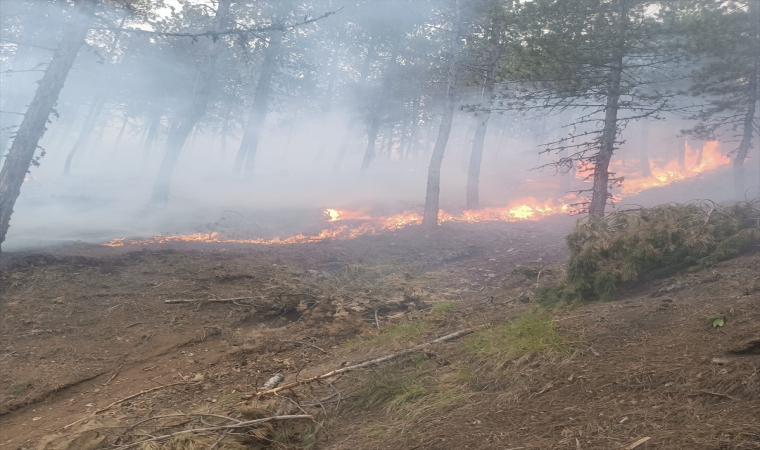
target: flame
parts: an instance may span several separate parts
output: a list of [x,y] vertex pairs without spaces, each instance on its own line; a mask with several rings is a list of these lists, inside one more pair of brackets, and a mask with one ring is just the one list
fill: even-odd
[[[272,239],[230,239],[217,232],[170,236],[160,236],[145,240],[135,240],[124,238],[115,239],[102,245],[113,247],[122,247],[126,245],[143,245],[176,242],[199,242],[270,245],[275,244],[293,244],[315,242],[326,240],[347,240],[363,235],[399,230],[411,225],[418,225],[422,223],[422,215],[416,212],[406,211],[395,215],[374,217],[365,209],[354,211],[332,208],[324,210],[324,215],[330,227],[314,235],[300,234],[286,238],[276,237]],[[615,197],[615,202],[654,187],[663,186],[694,177],[701,173],[729,163],[731,158],[721,154],[718,148],[718,142],[705,142],[700,161],[697,150],[691,149],[686,142],[686,169],[679,167],[678,161],[652,160],[650,164],[652,175],[647,177],[637,177],[626,174],[627,169],[620,160],[613,163],[611,170],[621,174],[625,177],[621,190]],[[478,223],[483,222],[509,222],[538,220],[551,215],[567,213],[574,203],[578,203],[582,199],[572,193],[560,199],[539,200],[533,197],[524,198],[513,202],[502,208],[488,208],[476,210],[466,210],[456,216],[439,210],[439,223],[452,222]],[[629,163],[628,167],[640,167],[639,163]]]
[[676,160],[669,161],[663,166],[657,165],[662,161],[654,160],[650,168],[653,176],[637,178],[626,177],[621,190],[616,199],[631,196],[654,187],[665,186],[676,182],[695,177],[699,174],[726,164],[730,163],[730,158],[720,153],[718,149],[719,142],[714,141],[704,143],[700,164],[696,165],[698,158],[698,152],[690,147],[687,142],[684,143],[686,152],[686,168],[681,168]]

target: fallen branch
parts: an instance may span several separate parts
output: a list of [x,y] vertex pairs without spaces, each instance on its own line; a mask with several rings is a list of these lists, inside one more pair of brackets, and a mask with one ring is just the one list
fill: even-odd
[[277,420],[286,420],[313,419],[312,415],[285,415],[281,416],[276,416],[232,424],[203,428],[184,430],[166,435],[158,436],[134,443],[118,447],[114,450],[124,450],[137,447],[149,442],[157,442],[167,440],[179,435],[188,434],[193,434],[206,433],[218,431],[245,428],[254,425]]
[[148,389],[142,391],[116,401],[108,405],[93,412],[91,416],[86,417],[82,418],[63,427],[63,429],[67,429],[78,423],[88,419],[109,409],[117,405],[129,400],[148,393],[165,388],[181,384],[187,384],[184,382],[179,382],[166,385],[163,385]]
[[456,339],[474,332],[478,327],[458,331],[441,337],[434,340],[396,353],[338,369],[324,374],[286,384],[275,388],[261,391],[243,396],[244,399],[259,397],[264,395],[273,394],[283,390],[290,389],[298,386],[333,377],[348,372],[373,366],[397,359],[404,356],[424,350],[432,345]]
[[311,347],[316,349],[326,354],[328,352],[321,348],[315,345],[306,342],[291,340],[281,340],[284,342],[291,342],[293,343]]
[[241,300],[250,300],[254,297],[239,297],[237,298],[215,299],[171,299],[165,300],[166,304],[194,303],[214,303],[233,302]]
[[104,386],[108,386],[113,379],[119,374],[124,365],[123,361],[121,364],[111,377],[109,378],[107,382],[102,385]]
[[629,445],[625,447],[624,446],[624,450],[632,450],[636,448],[642,444],[650,440],[652,438],[650,437],[644,437]]

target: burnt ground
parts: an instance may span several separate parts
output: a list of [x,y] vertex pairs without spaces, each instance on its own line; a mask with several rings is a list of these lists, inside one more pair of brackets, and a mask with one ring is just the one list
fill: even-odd
[[[346,241],[276,246],[256,246],[190,243],[118,248],[78,245],[4,256],[0,274],[0,365],[0,449],[93,449],[131,442],[141,434],[130,425],[152,416],[182,413],[236,415],[250,403],[244,395],[255,391],[274,373],[283,373],[287,382],[390,353],[466,327],[504,323],[531,310],[535,287],[561,275],[557,266],[566,256],[563,239],[570,222],[559,220],[526,223],[446,226],[431,236],[413,228]],[[469,448],[518,449],[623,449],[642,439],[639,449],[760,449],[760,354],[750,343],[760,335],[760,253],[752,251],[709,269],[629,285],[615,302],[589,304],[551,312],[562,344],[553,351],[526,351],[518,357],[482,353],[471,338],[446,343],[419,355],[313,386],[297,388],[279,398],[281,404],[260,406],[271,413],[310,413],[318,425],[289,429],[290,435],[238,448],[221,442],[214,448],[429,449]],[[715,313],[726,314],[726,325],[714,328],[702,318]],[[388,392],[388,380],[401,380],[401,392]],[[165,431],[191,426],[187,421],[165,425]],[[190,303],[166,304],[173,299],[204,300]],[[213,439],[196,447],[212,448]]]

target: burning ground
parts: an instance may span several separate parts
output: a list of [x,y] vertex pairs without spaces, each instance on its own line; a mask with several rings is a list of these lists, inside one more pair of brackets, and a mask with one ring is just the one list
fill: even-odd
[[[619,301],[592,304],[553,313],[535,311],[530,303],[536,290],[560,277],[557,264],[567,257],[563,238],[574,222],[562,216],[533,222],[448,223],[429,236],[414,227],[353,239],[278,246],[185,242],[116,247],[83,245],[54,249],[48,254],[16,254],[4,262],[0,287],[3,315],[2,449],[81,449],[169,433],[198,424],[219,425],[219,416],[250,418],[278,414],[310,414],[316,419],[261,428],[243,440],[246,448],[504,448],[599,449],[624,448],[644,439],[639,448],[683,449],[756,448],[760,443],[757,415],[758,384],[757,333],[760,258],[752,251],[708,269],[626,285]],[[275,373],[282,373],[287,383],[388,354],[461,329],[491,324],[472,335],[369,370],[359,371],[253,403],[245,399]],[[725,326],[713,327],[702,319],[713,314],[725,314]],[[197,448],[210,448],[217,438],[196,438]],[[137,424],[146,418],[174,414],[207,414],[169,417]],[[183,298],[191,303],[165,303]]]

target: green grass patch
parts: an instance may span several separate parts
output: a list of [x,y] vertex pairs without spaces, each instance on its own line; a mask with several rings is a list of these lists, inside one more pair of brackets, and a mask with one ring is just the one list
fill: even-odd
[[450,301],[442,301],[444,302],[435,303],[432,308],[433,313],[443,314],[455,311],[460,308],[460,304],[456,302]]
[[356,407],[365,408],[383,407],[386,412],[396,414],[403,419],[414,419],[420,417],[426,413],[449,405],[469,395],[457,387],[449,384],[440,383],[425,370],[417,370],[405,373],[401,367],[383,369],[371,372],[363,381],[356,393]]
[[377,335],[372,336],[366,335],[348,341],[344,346],[347,350],[351,350],[362,347],[370,347],[375,348],[396,345],[402,343],[418,343],[425,332],[429,324],[425,322],[405,322],[387,328]]
[[553,317],[543,310],[533,310],[505,324],[485,328],[474,333],[465,340],[464,345],[470,352],[499,361],[498,366],[511,359],[517,358],[526,354],[553,351],[568,352],[568,346],[558,333]]

